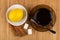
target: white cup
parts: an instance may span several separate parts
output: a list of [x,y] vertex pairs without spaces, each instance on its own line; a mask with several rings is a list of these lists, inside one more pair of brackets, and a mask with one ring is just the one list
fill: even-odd
[[[19,4],[15,4],[13,5],[7,9],[6,15],[6,19],[8,23],[14,26],[19,26],[24,24],[27,20],[28,14],[27,16],[27,11],[24,6],[23,6]],[[8,19],[8,12],[13,9],[15,8],[18,8],[24,10],[25,11],[25,15],[24,15],[23,19],[18,22],[13,22]]]

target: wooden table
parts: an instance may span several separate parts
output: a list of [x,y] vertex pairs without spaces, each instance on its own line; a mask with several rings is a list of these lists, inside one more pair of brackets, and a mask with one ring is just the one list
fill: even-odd
[[[60,7],[59,9],[60,5],[60,0],[0,0],[0,40],[60,40],[59,36],[60,38],[60,26],[59,28],[60,20],[59,22],[60,18],[59,19],[60,15]],[[53,28],[53,30],[54,30],[58,33],[54,34],[50,33],[49,31],[45,32],[39,32],[33,29],[33,34],[31,35],[27,35],[22,37],[16,36],[15,37],[11,29],[10,28],[8,23],[7,22],[5,17],[7,8],[8,8],[12,5],[14,4],[20,4],[26,7],[28,11],[35,6],[40,4],[44,4],[48,5],[54,9],[56,16],[57,20],[56,18],[56,22]]]

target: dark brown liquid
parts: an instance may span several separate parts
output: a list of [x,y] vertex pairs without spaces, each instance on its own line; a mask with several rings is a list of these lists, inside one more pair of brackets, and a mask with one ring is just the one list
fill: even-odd
[[45,26],[49,24],[52,19],[51,17],[51,13],[50,10],[49,10],[45,8],[42,8],[38,9],[35,13],[35,19],[37,23],[43,26]]

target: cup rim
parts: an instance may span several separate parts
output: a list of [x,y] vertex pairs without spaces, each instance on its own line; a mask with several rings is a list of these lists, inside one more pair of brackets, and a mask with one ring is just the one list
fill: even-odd
[[[7,9],[6,15],[6,19],[8,23],[14,26],[18,26],[22,25],[26,22],[27,18],[28,14],[27,16],[27,11],[25,7],[19,4],[15,4],[11,6]],[[26,15],[21,21],[17,22],[12,22],[8,19],[7,15],[10,10],[14,9],[15,8],[23,9],[25,11]]]

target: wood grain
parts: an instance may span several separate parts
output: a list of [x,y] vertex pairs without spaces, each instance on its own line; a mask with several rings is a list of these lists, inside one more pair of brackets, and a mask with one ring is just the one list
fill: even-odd
[[[60,40],[59,36],[60,38],[60,26],[59,28],[60,24],[59,26],[60,22],[59,20],[60,20],[59,16],[60,18],[60,0],[0,0],[0,40]],[[31,27],[33,30],[33,34],[31,35],[27,35],[22,37],[16,36],[14,36],[14,34],[9,26],[9,24],[7,22],[5,17],[7,8],[8,8],[12,5],[14,4],[20,4],[26,7],[28,11],[28,13],[31,9],[32,8],[37,5],[44,4],[48,5],[54,9],[56,16],[57,20],[56,18],[56,22],[53,28],[53,30],[54,30],[58,33],[54,34],[50,33],[49,31],[45,32],[39,32],[35,30]]]

